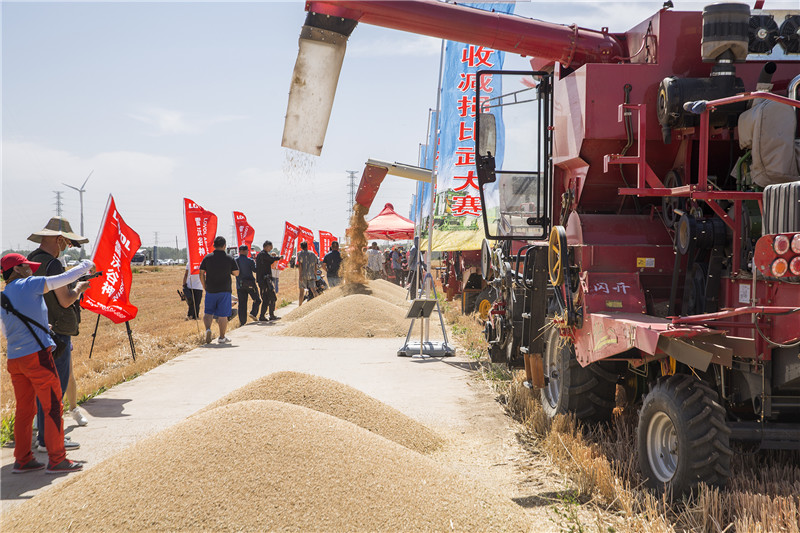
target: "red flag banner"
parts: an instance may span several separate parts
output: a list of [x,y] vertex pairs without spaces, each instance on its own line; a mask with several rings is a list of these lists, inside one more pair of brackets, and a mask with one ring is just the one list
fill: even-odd
[[245,215],[241,212],[233,211],[234,222],[236,231],[237,243],[237,247],[244,245],[251,249],[255,233],[254,229],[247,221]]
[[318,253],[314,247],[314,236],[313,231],[305,227],[299,226],[298,245],[302,242],[308,242],[308,249],[316,254]]
[[320,230],[319,233],[320,257],[324,257],[330,249],[331,243],[337,240],[333,234],[329,232]]
[[285,230],[281,250],[281,254],[282,258],[276,263],[274,263],[276,269],[283,270],[289,265],[289,261],[291,257],[294,246],[299,233],[298,227],[291,224],[287,221],[285,224]]
[[84,294],[81,304],[82,308],[99,314],[108,318],[117,324],[131,320],[137,316],[138,308],[131,304],[129,298],[132,280],[131,261],[135,253],[139,250],[141,243],[140,236],[126,224],[117,210],[113,197],[110,195],[98,238],[95,245],[92,259],[96,266],[97,271],[103,271],[103,276],[92,282],[90,287]]
[[185,217],[187,236],[187,245],[190,269],[191,273],[195,274],[199,272],[200,263],[205,256],[213,251],[213,241],[216,235],[217,225],[217,218],[215,214],[206,210],[188,198],[184,198]]

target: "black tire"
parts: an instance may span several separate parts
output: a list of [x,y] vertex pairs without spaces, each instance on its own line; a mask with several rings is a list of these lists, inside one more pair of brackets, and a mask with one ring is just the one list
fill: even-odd
[[504,354],[505,362],[509,369],[518,368],[524,368],[524,359],[523,354],[519,351],[520,343],[517,334],[518,328],[515,327],[509,334],[509,338],[506,344]]
[[503,364],[506,362],[506,358],[505,351],[501,348],[496,345],[491,345],[488,349],[489,358],[491,363],[498,364]]
[[732,453],[729,443],[730,430],[725,422],[725,409],[719,404],[717,392],[704,382],[687,375],[675,375],[660,379],[645,397],[639,416],[637,435],[640,468],[649,487],[660,490],[665,489],[670,496],[677,497],[686,494],[702,482],[718,487],[724,486],[730,476],[730,460]]
[[611,418],[615,407],[616,386],[619,376],[615,363],[604,363],[598,362],[582,367],[577,361],[573,345],[560,338],[557,328],[552,327],[546,332],[544,354],[545,387],[541,389],[541,403],[546,414],[551,418],[559,414],[574,413],[579,420],[590,423],[604,422]]

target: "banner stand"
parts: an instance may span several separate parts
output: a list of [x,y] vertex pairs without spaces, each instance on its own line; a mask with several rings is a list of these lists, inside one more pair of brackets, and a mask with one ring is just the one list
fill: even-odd
[[129,342],[131,350],[132,357],[134,362],[136,361],[136,354],[134,342],[132,335],[132,331],[128,321],[125,322],[125,323]]
[[[134,340],[132,336],[132,331],[128,321],[125,321],[126,329],[132,356],[134,363],[136,360],[136,354]],[[91,359],[99,326],[100,318],[101,314],[98,314],[95,329],[92,335],[92,343],[90,348],[89,359]]]
[[[422,298],[414,300],[406,318],[411,318],[411,322],[404,345],[397,352],[397,357],[412,357],[416,354],[422,357],[426,355],[433,357],[448,357],[455,356],[456,349],[449,345],[445,326],[432,276],[429,272],[423,281],[427,283],[429,277],[433,293],[433,299]],[[425,327],[433,313],[434,305],[438,314],[444,341],[442,342],[432,342],[429,337],[429,328]],[[421,337],[419,342],[409,342],[416,319],[422,320]]]
[[96,323],[94,331],[92,335],[92,343],[90,349],[89,357],[87,358],[91,359],[98,329],[100,320],[100,314],[98,314]]

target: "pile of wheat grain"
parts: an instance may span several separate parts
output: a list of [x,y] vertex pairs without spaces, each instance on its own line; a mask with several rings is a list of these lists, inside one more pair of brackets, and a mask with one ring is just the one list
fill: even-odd
[[233,403],[254,400],[273,400],[302,406],[346,420],[404,446],[421,453],[430,453],[440,448],[443,440],[432,430],[397,410],[354,388],[330,379],[297,372],[285,371],[271,374],[256,380],[234,391],[198,412],[200,413]]
[[145,439],[85,472],[71,475],[69,479],[7,513],[2,520],[2,531],[278,531],[525,531],[530,529],[521,507],[419,454],[351,423],[304,407],[273,401],[249,401],[227,405],[190,418],[158,434]]
[[376,297],[360,294],[341,297],[322,306],[277,332],[279,335],[302,337],[331,337],[354,338],[383,337],[400,337],[406,335],[408,327],[405,309]]
[[290,312],[283,318],[288,321],[292,321],[300,319],[335,300],[348,296],[356,294],[369,295],[407,309],[411,302],[406,299],[406,290],[385,280],[374,280],[364,284],[348,283],[329,289]]

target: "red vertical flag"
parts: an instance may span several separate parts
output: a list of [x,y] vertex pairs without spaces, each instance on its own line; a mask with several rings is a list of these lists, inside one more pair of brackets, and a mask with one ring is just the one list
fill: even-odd
[[85,292],[80,307],[104,316],[116,323],[126,322],[136,317],[138,308],[130,303],[129,298],[132,280],[131,261],[141,244],[140,236],[126,224],[116,208],[113,196],[109,195],[106,211],[101,226],[100,234],[95,245],[92,259],[98,271],[103,271],[103,277],[91,283],[90,288]]
[[291,224],[287,221],[285,224],[285,230],[281,250],[282,259],[275,263],[275,268],[282,270],[288,266],[289,262],[299,231],[298,227]]
[[244,245],[251,249],[254,238],[254,229],[247,221],[245,215],[241,212],[233,211],[234,222],[235,226],[237,241],[237,247]]
[[336,241],[336,237],[332,233],[325,231],[320,230],[319,233],[320,253],[320,257],[324,257],[329,250],[332,242]]
[[213,240],[215,239],[217,227],[217,218],[215,214],[206,210],[188,198],[184,198],[185,217],[187,236],[187,246],[189,259],[190,271],[193,274],[198,273],[200,263],[205,255],[213,251]]
[[314,236],[313,231],[305,227],[299,226],[298,228],[299,232],[298,239],[298,247],[300,242],[307,242],[309,250],[317,254],[317,252],[314,246]]

